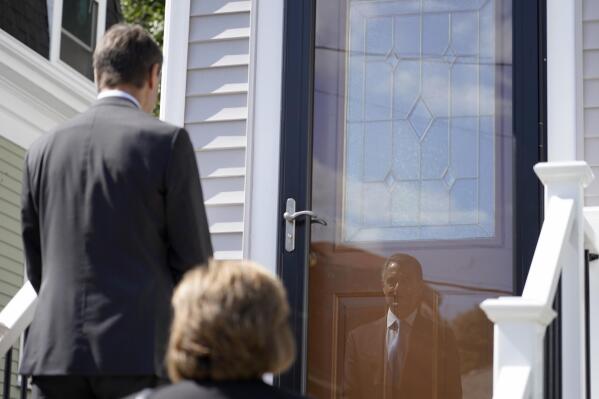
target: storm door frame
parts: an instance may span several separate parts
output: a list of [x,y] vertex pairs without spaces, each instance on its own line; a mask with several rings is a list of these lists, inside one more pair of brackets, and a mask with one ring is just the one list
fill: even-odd
[[[282,216],[285,211],[287,198],[295,198],[297,210],[311,209],[312,142],[316,0],[284,0],[283,72],[280,156],[277,249],[277,272],[286,287],[291,308],[291,323],[297,346],[297,360],[288,371],[274,378],[274,384],[299,393],[305,393],[307,372],[307,269],[310,239],[309,224],[300,219],[296,224],[295,252],[285,252],[285,222]],[[528,1],[513,0],[513,128],[516,141],[514,187],[515,191],[514,294],[521,294],[540,232],[543,215],[543,188],[533,170],[533,165],[547,159],[546,96],[546,0]],[[557,319],[547,332],[546,350],[546,398],[561,399],[561,342],[560,323]]]

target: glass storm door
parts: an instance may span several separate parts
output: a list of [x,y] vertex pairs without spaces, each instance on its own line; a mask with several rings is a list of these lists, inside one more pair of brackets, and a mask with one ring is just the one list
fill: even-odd
[[[478,306],[484,299],[517,293],[523,243],[517,239],[522,234],[515,221],[538,225],[538,214],[517,215],[518,199],[527,197],[538,211],[538,186],[534,183],[517,192],[520,168],[530,168],[540,155],[536,149],[525,162],[516,154],[538,139],[538,129],[529,132],[534,139],[522,139],[515,133],[514,54],[512,43],[514,20],[511,0],[318,0],[312,5],[314,25],[312,56],[313,71],[307,90],[312,99],[307,114],[313,124],[308,128],[305,205],[328,224],[313,223],[294,252],[303,252],[303,275],[291,270],[294,255],[281,247],[281,269],[294,309],[302,314],[295,320],[300,344],[300,367],[290,372],[300,376],[302,390],[314,398],[381,399],[415,399],[492,398],[493,327]],[[524,106],[538,111],[538,99]],[[284,180],[282,191],[290,187]]]

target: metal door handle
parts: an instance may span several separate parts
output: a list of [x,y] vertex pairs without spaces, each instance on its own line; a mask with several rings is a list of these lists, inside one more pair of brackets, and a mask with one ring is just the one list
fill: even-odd
[[317,223],[326,226],[327,222],[312,211],[311,210],[297,211],[296,213],[296,201],[292,198],[288,198],[286,204],[286,210],[283,215],[286,222],[285,239],[285,249],[288,253],[294,251],[295,247],[295,223],[297,218],[301,216],[307,216],[311,223]]
[[286,212],[283,215],[286,221],[291,222],[298,218],[300,216],[301,216],[305,215],[310,217],[312,223],[322,224],[322,225],[326,226],[327,222],[312,211],[308,210],[304,210],[306,211],[300,211],[292,213]]

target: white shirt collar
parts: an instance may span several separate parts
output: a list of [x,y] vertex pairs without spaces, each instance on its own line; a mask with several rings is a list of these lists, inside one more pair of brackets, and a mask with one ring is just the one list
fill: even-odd
[[139,109],[141,109],[141,106],[138,100],[132,95],[124,91],[116,89],[106,89],[108,90],[103,90],[98,94],[97,99],[101,99],[109,97],[118,97],[126,99],[130,101]]
[[[391,310],[392,309],[388,309],[387,316],[387,328],[390,328],[392,324],[393,324],[396,320],[399,324],[400,320]],[[407,318],[402,321],[406,322],[408,325],[412,326],[414,322],[416,315],[418,307],[407,317]]]

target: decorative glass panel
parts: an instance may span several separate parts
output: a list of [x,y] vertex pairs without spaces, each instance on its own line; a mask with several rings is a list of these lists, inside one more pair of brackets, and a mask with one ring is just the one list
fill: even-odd
[[344,242],[360,241],[447,240],[495,237],[495,142],[494,137],[495,115],[495,0],[425,0],[367,1],[350,1],[348,33],[350,51],[347,57],[347,93],[345,122],[346,138],[345,145],[343,231]]

